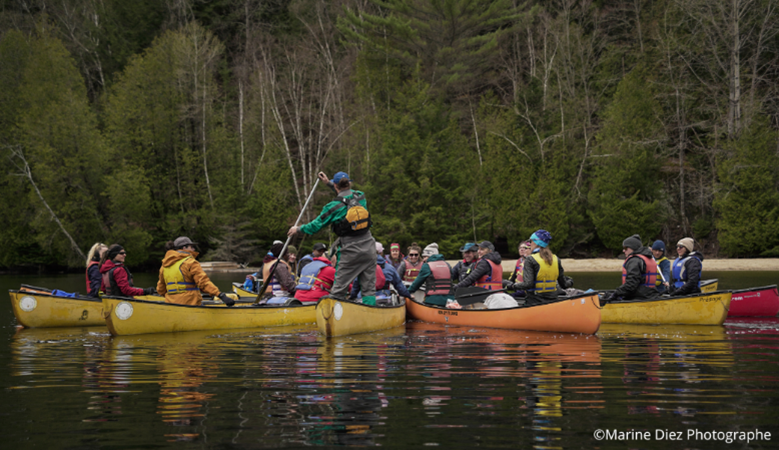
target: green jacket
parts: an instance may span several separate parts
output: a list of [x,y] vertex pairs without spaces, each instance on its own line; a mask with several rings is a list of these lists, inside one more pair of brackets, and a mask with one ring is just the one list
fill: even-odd
[[[417,277],[408,289],[411,294],[421,287],[428,277],[432,276],[432,271],[426,261],[422,266]],[[445,306],[448,299],[455,299],[451,296],[441,295],[429,295],[431,296],[426,296],[424,302],[430,304],[441,306]],[[443,261],[445,260],[444,256],[440,254],[429,256],[428,261],[430,262],[439,261]]]
[[315,234],[328,225],[331,225],[346,217],[347,209],[340,198],[344,198],[349,199],[356,195],[364,197],[358,202],[367,209],[367,202],[364,196],[363,192],[355,190],[345,190],[338,194],[339,197],[326,204],[318,217],[309,223],[301,226],[300,231],[306,234],[311,235]]

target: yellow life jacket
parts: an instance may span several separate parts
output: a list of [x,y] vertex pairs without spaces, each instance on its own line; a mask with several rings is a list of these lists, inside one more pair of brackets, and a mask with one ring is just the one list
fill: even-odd
[[181,266],[183,262],[191,258],[191,256],[189,256],[180,260],[168,267],[163,267],[163,274],[166,284],[167,294],[179,294],[188,291],[196,291],[198,288],[195,283],[186,281],[181,270]]
[[557,291],[556,283],[559,276],[559,265],[558,258],[555,254],[553,256],[551,265],[547,264],[541,256],[540,253],[535,253],[531,256],[539,265],[539,270],[536,277],[534,293],[547,293]]

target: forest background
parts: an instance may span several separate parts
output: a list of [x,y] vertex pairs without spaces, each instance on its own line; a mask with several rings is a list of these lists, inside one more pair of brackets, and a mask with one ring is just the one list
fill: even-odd
[[[347,171],[357,188],[367,193],[377,241],[408,244],[435,242],[452,259],[464,241],[491,239],[502,253],[514,255],[518,243],[539,227],[553,233],[552,249],[562,256],[584,258],[619,254],[623,238],[638,232],[646,244],[661,238],[672,247],[679,237],[694,236],[706,256],[779,256],[779,0],[553,0],[547,1],[479,0],[0,0],[0,268],[45,270],[83,266],[86,251],[95,241],[123,244],[129,266],[157,266],[165,242],[183,234],[199,242],[205,259],[250,262],[260,259],[273,240],[283,238],[300,211],[319,172]],[[311,220],[333,195],[320,185],[303,220]],[[332,242],[334,235],[324,231],[297,244],[306,250],[317,241]]]

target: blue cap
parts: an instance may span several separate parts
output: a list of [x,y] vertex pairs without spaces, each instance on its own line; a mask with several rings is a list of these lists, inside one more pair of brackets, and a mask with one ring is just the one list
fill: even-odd
[[334,184],[338,184],[342,179],[346,179],[347,181],[351,181],[349,178],[348,174],[344,172],[337,172],[331,181]]
[[471,242],[467,242],[464,246],[460,248],[460,252],[473,251],[479,250],[478,249],[478,245],[475,243]]
[[652,250],[661,251],[665,251],[665,247],[664,242],[660,240],[656,240],[653,244],[652,246]]

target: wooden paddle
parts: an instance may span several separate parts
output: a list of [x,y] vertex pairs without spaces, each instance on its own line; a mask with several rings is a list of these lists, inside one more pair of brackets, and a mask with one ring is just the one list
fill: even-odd
[[[276,269],[278,265],[279,261],[277,260],[271,269],[268,276],[263,281],[263,283],[258,292],[256,299],[253,304],[256,305],[260,302],[261,298],[274,275]],[[312,197],[320,180],[318,177],[303,207],[302,208],[300,213],[295,222],[294,226],[298,226],[306,209],[309,204]],[[286,250],[293,236],[288,236],[288,237],[279,255],[280,258]]]

